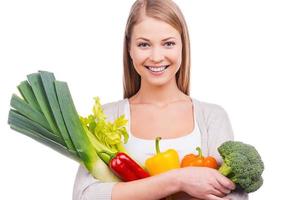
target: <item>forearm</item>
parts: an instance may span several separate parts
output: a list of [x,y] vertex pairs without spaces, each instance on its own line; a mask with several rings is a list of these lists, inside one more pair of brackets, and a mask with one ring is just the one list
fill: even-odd
[[176,175],[176,169],[168,172],[158,175],[147,178],[129,182],[121,182],[114,185],[112,193],[112,200],[120,200],[118,199],[127,200],[137,199],[142,200],[155,200],[163,198],[173,194],[180,190],[179,181]]

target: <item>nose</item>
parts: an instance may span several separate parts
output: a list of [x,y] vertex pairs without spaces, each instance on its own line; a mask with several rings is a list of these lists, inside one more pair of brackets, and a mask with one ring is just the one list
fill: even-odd
[[162,61],[163,61],[164,57],[162,50],[160,48],[156,47],[157,48],[153,48],[151,52],[150,59],[152,62],[158,63]]

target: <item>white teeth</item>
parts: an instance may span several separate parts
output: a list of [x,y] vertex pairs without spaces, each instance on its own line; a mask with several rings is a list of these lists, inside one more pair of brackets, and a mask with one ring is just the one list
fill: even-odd
[[168,66],[164,66],[160,67],[149,67],[147,68],[154,72],[160,72],[166,69],[167,67]]

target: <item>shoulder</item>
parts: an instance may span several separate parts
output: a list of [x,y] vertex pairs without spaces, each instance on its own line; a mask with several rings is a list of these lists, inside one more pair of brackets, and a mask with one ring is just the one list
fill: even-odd
[[217,104],[213,103],[203,102],[205,101],[200,101],[196,99],[193,98],[193,101],[195,106],[196,112],[198,115],[202,115],[205,119],[220,118],[222,118],[227,117],[227,113],[225,109],[221,106]]
[[202,135],[202,149],[205,155],[210,155],[216,158],[220,164],[221,158],[217,150],[217,149],[223,142],[234,139],[233,132],[229,118],[225,109],[221,106],[217,104],[204,102],[196,100],[194,100],[196,109],[197,118]]
[[103,111],[107,116],[109,121],[113,120],[123,114],[124,108],[124,107],[126,104],[127,100],[126,99],[122,99],[120,100],[115,101],[107,103],[106,103],[102,105]]

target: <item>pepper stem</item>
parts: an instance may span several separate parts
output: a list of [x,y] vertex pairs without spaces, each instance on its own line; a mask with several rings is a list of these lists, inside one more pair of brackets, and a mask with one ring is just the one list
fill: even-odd
[[100,152],[97,153],[98,155],[101,159],[103,161],[108,165],[110,161],[112,158],[109,154],[102,152],[104,153],[98,153]]
[[109,163],[111,159],[115,157],[117,153],[113,153],[102,150],[103,151],[98,151],[97,153],[100,158],[107,164]]
[[198,152],[198,157],[202,158],[203,157],[201,148],[199,147],[196,148],[196,149]]
[[156,153],[156,154],[160,153],[159,141],[161,140],[161,137],[156,137],[155,141]]

